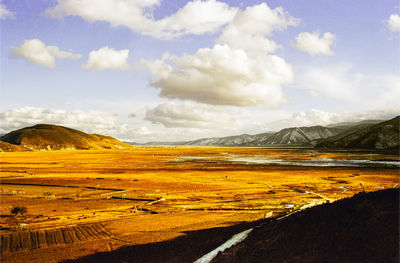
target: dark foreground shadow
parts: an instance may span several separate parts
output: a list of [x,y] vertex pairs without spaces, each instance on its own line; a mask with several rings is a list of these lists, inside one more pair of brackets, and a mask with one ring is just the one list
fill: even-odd
[[227,250],[216,257],[212,262],[219,263],[275,263],[290,262],[313,263],[365,263],[388,262],[399,263],[399,209],[400,189],[388,189],[379,191],[366,193],[360,193],[350,198],[342,199],[332,203],[317,206],[292,215],[283,219],[262,224],[254,229],[245,240],[236,246]]
[[262,220],[251,222],[241,222],[229,227],[223,227],[213,228],[195,231],[190,231],[184,232],[185,235],[169,240],[163,242],[159,242],[140,245],[126,246],[120,248],[109,252],[101,252],[79,258],[75,260],[70,260],[62,261],[62,263],[73,263],[104,262],[125,262],[144,262],[148,263],[157,262],[178,262],[176,263],[192,262],[214,249],[223,243],[233,235],[237,233],[260,224]]

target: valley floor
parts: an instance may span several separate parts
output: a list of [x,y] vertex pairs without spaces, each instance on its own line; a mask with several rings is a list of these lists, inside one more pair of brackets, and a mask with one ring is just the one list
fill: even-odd
[[[362,191],[368,192],[399,186],[399,161],[397,155],[361,152],[321,152],[310,149],[297,148],[193,147],[138,147],[132,150],[82,151],[56,151],[0,153],[1,205],[0,213],[2,262],[57,262],[65,260],[75,260],[81,257],[100,252],[115,251],[129,247],[135,262],[191,262],[221,244],[233,234],[246,229],[265,217],[284,215],[306,206],[329,202],[351,196]],[[14,206],[27,207],[27,212],[22,215],[13,216],[10,211]],[[177,244],[181,245],[183,251],[168,251]],[[161,252],[154,256],[154,248]]]

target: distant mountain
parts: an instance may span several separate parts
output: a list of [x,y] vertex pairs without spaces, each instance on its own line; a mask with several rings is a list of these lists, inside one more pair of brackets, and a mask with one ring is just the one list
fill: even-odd
[[270,135],[269,133],[264,133],[266,134],[251,135],[245,134],[241,135],[224,137],[204,138],[192,141],[182,143],[184,144],[182,145],[199,145],[220,146],[247,146],[252,145],[254,141],[263,136]]
[[377,149],[390,149],[399,147],[399,132],[398,117],[387,122],[380,120],[365,120],[357,122],[346,122],[328,125],[327,127],[322,126],[300,127],[285,128],[277,132],[269,132],[252,135],[246,134],[233,136],[204,138],[190,141],[170,142],[148,142],[143,145],[177,145],[212,146],[240,146],[244,147],[261,146],[313,146],[321,148],[344,148]]
[[343,128],[329,128],[321,126],[314,126],[310,127],[301,127],[287,128],[277,132],[269,132],[253,135],[246,134],[234,136],[222,137],[204,138],[196,140],[183,142],[166,142],[168,143],[154,142],[148,143],[148,145],[187,145],[210,146],[259,146],[282,145],[310,145],[312,140],[333,136],[343,131]]
[[165,141],[153,141],[144,143],[129,142],[129,144],[134,145],[161,145],[165,146],[172,145],[184,145],[186,142],[183,141],[181,142]]
[[36,150],[48,150],[79,149],[109,149],[130,148],[131,146],[116,139],[108,136],[104,136],[96,134],[89,134],[73,129],[61,126],[45,124],[39,124],[34,126],[28,127],[13,131],[5,135],[0,138],[0,151],[13,151]]
[[321,148],[348,148],[371,149],[399,149],[400,141],[400,129],[399,116],[392,119],[372,125],[363,123],[352,127],[330,138],[319,140],[313,142],[316,147]]
[[333,203],[325,204],[310,208],[281,219],[270,219],[253,229],[245,240],[221,253],[212,261],[216,263],[235,262],[372,262],[394,262],[399,262],[399,188],[367,193],[360,193],[351,198],[342,199]]
[[321,126],[314,126],[310,127],[302,127],[286,128],[276,133],[271,134],[268,136],[264,136],[255,140],[252,144],[255,146],[272,145],[276,144],[293,145],[310,145],[311,141],[318,139],[331,137],[339,133],[344,130],[337,128],[329,128]]
[[233,136],[221,137],[214,137],[197,139],[192,141],[169,142],[155,141],[145,143],[141,145],[182,145],[205,146],[245,146],[249,144],[253,141],[260,136],[261,136],[269,133],[262,133],[264,134],[250,135],[246,134]]

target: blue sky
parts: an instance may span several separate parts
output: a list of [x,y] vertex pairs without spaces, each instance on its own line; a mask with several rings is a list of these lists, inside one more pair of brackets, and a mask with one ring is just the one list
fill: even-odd
[[88,132],[104,133],[122,139],[142,142],[152,140],[177,140],[248,133],[258,133],[290,126],[312,125],[363,119],[385,119],[400,113],[399,41],[400,22],[398,1],[346,0],[328,1],[313,0],[259,1],[237,1],[195,0],[191,1],[129,0],[2,0],[0,9],[1,37],[1,79],[0,134],[37,123],[51,123],[69,126]]

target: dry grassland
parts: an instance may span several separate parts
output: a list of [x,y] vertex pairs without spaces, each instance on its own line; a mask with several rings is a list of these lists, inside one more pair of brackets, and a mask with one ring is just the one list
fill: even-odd
[[[354,166],[301,166],[296,164],[306,161],[321,160],[366,160],[382,162],[398,162],[398,156],[385,154],[357,152],[319,152],[303,149],[203,147],[139,147],[133,150],[24,152],[0,153],[1,163],[1,209],[0,213],[2,257],[2,262],[43,262],[43,257],[48,262],[72,259],[97,252],[114,250],[122,246],[146,244],[165,241],[184,235],[188,231],[235,225],[240,222],[256,220],[289,212],[310,204],[316,204],[352,196],[361,191],[374,191],[379,189],[395,187],[399,180],[399,167],[387,167],[375,164]],[[10,212],[13,206],[25,206],[28,210],[24,216],[12,216]],[[263,163],[265,159],[276,160],[270,164]]]

